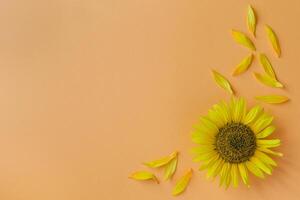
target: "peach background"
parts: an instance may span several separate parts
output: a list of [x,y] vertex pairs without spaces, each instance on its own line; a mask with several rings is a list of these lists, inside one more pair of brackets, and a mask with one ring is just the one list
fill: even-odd
[[[252,96],[272,93],[285,94],[293,100],[289,103],[277,106],[264,105],[276,118],[277,132],[274,136],[282,139],[283,143],[280,149],[286,156],[277,160],[280,166],[264,181],[252,179],[253,186],[249,189],[242,187],[226,191],[218,187],[218,182],[205,181],[205,173],[196,171],[186,192],[176,199],[224,199],[255,199],[260,200],[299,199],[300,169],[300,125],[299,121],[300,83],[299,73],[300,31],[299,25],[300,11],[300,0],[283,1],[265,0],[252,1],[182,0],[53,0],[49,1],[33,0],[1,0],[0,5],[0,134],[0,198],[7,200],[130,200],[175,199],[169,194],[175,181],[189,167],[196,169],[198,165],[192,162],[188,151],[193,145],[190,140],[191,125],[214,103],[221,99],[228,99],[228,95],[216,86],[211,77],[211,68],[216,69],[228,77],[239,95],[246,97],[252,106],[255,102]],[[262,71],[256,60],[248,73],[236,78],[229,76],[233,68],[249,51],[235,44],[231,38],[229,29],[234,28],[246,31],[245,20],[247,3],[253,4],[259,19],[256,46],[270,57],[279,78],[286,86],[285,90],[268,88],[256,82],[251,72]],[[174,180],[157,185],[149,182],[139,182],[126,179],[131,171],[148,169],[139,163],[170,153],[175,150],[180,150],[179,165]],[[282,59],[277,59],[269,47],[263,29],[264,22],[270,24],[278,34],[283,52]],[[161,178],[162,170],[153,170]]]

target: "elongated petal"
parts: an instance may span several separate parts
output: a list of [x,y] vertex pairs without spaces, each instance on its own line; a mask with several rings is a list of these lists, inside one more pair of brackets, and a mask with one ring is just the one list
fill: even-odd
[[255,156],[261,160],[263,162],[269,165],[273,166],[277,166],[276,162],[274,160],[264,153],[260,151],[256,151],[255,154]]
[[255,38],[256,24],[256,18],[255,13],[252,7],[249,4],[248,8],[247,17],[247,23],[248,29],[253,35]]
[[215,135],[217,132],[218,134],[218,127],[210,120],[208,120],[210,119],[206,117],[202,117],[201,116],[200,121],[202,124],[210,134]]
[[208,145],[213,144],[214,140],[212,136],[208,134],[200,133],[199,131],[195,131],[193,132],[192,133],[192,141],[197,144]]
[[215,151],[215,146],[213,145],[202,145],[200,146],[194,147],[191,149],[191,153],[194,154],[201,154],[208,153],[212,151]]
[[225,123],[224,122],[223,117],[216,111],[214,110],[216,109],[209,109],[208,114],[209,120],[210,120],[214,123],[215,123],[218,128],[223,127]]
[[244,163],[239,163],[241,164],[238,164],[239,171],[242,179],[245,185],[249,185],[248,172],[246,168]]
[[270,175],[272,174],[272,170],[267,166],[259,159],[254,156],[251,158],[251,162],[253,163],[260,169],[266,173]]
[[231,173],[232,182],[234,187],[237,187],[239,182],[238,172],[238,168],[237,164],[232,164]]
[[219,104],[222,110],[222,115],[223,113],[224,118],[226,121],[226,123],[232,121],[231,117],[230,108],[230,107],[226,102],[222,101],[219,103]]
[[275,130],[275,127],[274,126],[270,126],[266,128],[260,132],[261,133],[256,134],[256,138],[263,138],[267,137],[272,134]]
[[220,157],[216,154],[209,159],[210,160],[204,161],[204,162],[199,169],[200,170],[209,169],[212,165],[213,167],[213,165],[219,158]]
[[249,170],[251,172],[256,176],[260,178],[264,178],[264,174],[263,173],[255,164],[250,161],[247,161],[246,164],[246,166]]
[[233,30],[232,31],[232,36],[235,41],[239,44],[244,46],[250,49],[251,50],[255,51],[256,49],[252,41],[243,33],[239,31]]
[[265,140],[258,139],[257,142],[257,143],[259,147],[270,148],[276,147],[280,146],[281,143],[279,139]]
[[178,156],[177,156],[174,158],[166,165],[164,173],[164,180],[168,180],[168,179],[172,178],[172,177],[174,174],[176,170],[178,161]]
[[284,103],[290,100],[289,99],[289,98],[285,96],[281,95],[266,95],[262,96],[256,96],[255,98],[258,100],[262,101],[266,103],[273,104],[279,104]]
[[232,165],[230,164],[228,169],[227,172],[225,183],[226,185],[225,184],[225,189],[229,189],[228,188],[230,185],[232,181],[232,172],[231,174]]
[[152,161],[143,163],[145,165],[152,168],[155,168],[163,166],[167,164],[174,158],[177,156],[178,152],[176,152],[178,151],[174,152],[171,154],[165,157]]
[[244,119],[246,112],[246,103],[244,99],[243,98],[239,98],[239,99],[233,101],[232,108],[232,120],[235,122],[240,122]]
[[189,169],[184,176],[181,177],[177,182],[175,186],[172,191],[172,194],[175,196],[181,194],[184,190],[185,192],[185,190],[189,183],[193,173],[192,169]]
[[228,114],[226,109],[224,109],[224,105],[223,107],[221,103],[219,104],[215,104],[213,107],[216,113],[218,113],[218,114],[222,119],[222,124],[225,125],[228,121]]
[[133,173],[128,177],[135,180],[153,180],[157,183],[159,183],[159,182],[155,175],[150,172],[144,171],[138,171]]
[[250,66],[252,62],[253,58],[253,54],[251,54],[249,55],[242,60],[236,67],[233,73],[233,76],[236,76],[245,72]]
[[220,181],[219,186],[223,186],[221,185],[226,184],[227,177],[228,173],[228,171],[230,164],[227,162],[225,162],[222,167],[220,174]]
[[267,36],[272,46],[278,57],[280,57],[281,53],[281,49],[279,43],[277,35],[275,33],[271,27],[267,25],[265,25],[265,30],[267,34]]
[[265,114],[263,114],[257,119],[255,123],[251,124],[250,126],[253,132],[257,134],[258,133],[260,132],[272,123],[273,119],[273,117],[264,113]]
[[283,87],[282,83],[281,83],[275,79],[266,74],[264,74],[254,73],[255,78],[260,82],[265,85],[270,87],[279,88],[283,88]]
[[204,154],[200,154],[196,155],[194,159],[192,160],[195,162],[203,161],[207,161],[211,159],[213,157],[217,156],[217,153],[214,151],[210,152]]
[[256,106],[254,107],[248,112],[243,121],[246,125],[251,123],[255,122],[255,121],[261,114],[263,112],[263,108],[259,106]]
[[272,65],[269,60],[265,54],[259,54],[259,59],[260,63],[262,66],[267,75],[268,75],[274,79],[276,79],[276,75],[272,66]]
[[209,180],[209,178],[217,176],[221,170],[224,163],[224,160],[220,158],[211,166],[213,167],[208,168],[207,171],[207,177]]
[[265,147],[258,147],[258,150],[265,153],[273,155],[280,157],[284,156],[283,155],[282,153],[273,151]]
[[231,85],[227,79],[222,75],[216,71],[215,70],[211,71],[213,72],[213,76],[216,83],[222,88],[231,94],[234,94],[234,92]]

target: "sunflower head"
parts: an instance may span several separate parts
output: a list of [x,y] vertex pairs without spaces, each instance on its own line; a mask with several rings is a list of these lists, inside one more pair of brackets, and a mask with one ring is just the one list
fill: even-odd
[[202,163],[200,170],[207,169],[207,178],[213,178],[220,175],[220,185],[228,188],[231,184],[236,187],[241,179],[243,183],[249,186],[248,171],[252,172],[256,177],[264,178],[265,174],[271,175],[274,166],[278,166],[273,159],[268,155],[282,156],[282,154],[269,149],[280,146],[280,139],[265,139],[274,132],[275,128],[272,124],[273,117],[265,113],[262,107],[256,105],[248,111],[246,107],[246,101],[242,98],[232,98],[229,103],[223,102],[214,105],[209,111],[207,116],[201,117],[200,122],[194,126],[195,129],[192,135],[192,140],[199,145],[192,150],[195,155],[194,161],[201,161]]

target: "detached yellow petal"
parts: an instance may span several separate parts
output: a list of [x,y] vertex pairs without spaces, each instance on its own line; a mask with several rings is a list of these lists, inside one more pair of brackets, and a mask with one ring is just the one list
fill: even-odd
[[211,71],[213,72],[213,75],[214,79],[219,86],[224,89],[231,94],[234,94],[234,92],[231,85],[227,79],[222,75],[216,71],[215,70]]
[[160,167],[165,165],[169,163],[171,160],[177,156],[178,152],[176,152],[178,151],[174,152],[168,156],[161,158],[157,160],[152,161],[144,163],[143,164],[149,167],[154,168]]
[[276,79],[276,76],[272,66],[269,60],[265,54],[259,54],[259,59],[260,63],[264,69],[264,70],[266,73],[268,75],[274,79]]
[[285,96],[279,95],[267,95],[263,96],[260,96],[254,97],[258,100],[262,101],[266,103],[273,104],[277,104],[284,103],[290,100],[289,99],[289,98]]
[[171,160],[166,166],[164,173],[164,180],[168,180],[168,179],[172,178],[172,177],[174,174],[176,170],[178,161],[178,156],[177,156]]
[[153,180],[157,183],[159,183],[159,182],[155,175],[150,172],[144,171],[138,171],[133,173],[128,177],[135,180]]
[[184,190],[185,192],[185,190],[189,183],[193,173],[193,170],[191,169],[189,169],[184,176],[181,177],[177,182],[175,186],[172,191],[172,194],[175,196],[181,194]]
[[254,73],[255,78],[263,84],[271,87],[278,88],[283,88],[283,86],[280,82],[266,74],[264,74]]
[[239,44],[244,46],[250,49],[251,50],[255,51],[256,49],[252,41],[243,33],[239,31],[233,30],[232,31],[232,36],[235,41]]
[[236,76],[245,72],[249,68],[251,64],[253,59],[253,55],[251,53],[250,55],[246,57],[238,64],[233,73],[233,76]]
[[272,46],[278,57],[280,57],[281,53],[281,50],[278,39],[275,33],[270,26],[266,25],[265,26],[265,30],[267,34],[269,40]]
[[248,8],[247,17],[247,23],[248,29],[253,35],[255,38],[256,24],[256,18],[255,13],[252,7],[249,4]]

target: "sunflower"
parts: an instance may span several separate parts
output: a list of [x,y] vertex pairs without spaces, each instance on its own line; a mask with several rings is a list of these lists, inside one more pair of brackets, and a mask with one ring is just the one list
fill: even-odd
[[201,161],[200,170],[207,169],[207,178],[213,178],[220,175],[220,186],[225,186],[227,189],[231,184],[237,188],[240,178],[245,185],[249,186],[248,170],[259,178],[264,178],[266,174],[272,175],[273,167],[277,166],[276,162],[268,155],[282,156],[282,154],[269,149],[280,146],[280,139],[264,139],[273,133],[276,128],[272,125],[273,117],[264,112],[263,108],[259,106],[255,106],[248,111],[246,107],[246,101],[242,98],[232,98],[229,103],[222,101],[212,107],[209,111],[207,116],[201,117],[200,122],[194,126],[195,130],[192,134],[192,140],[199,145],[192,150],[195,155],[194,161]]

